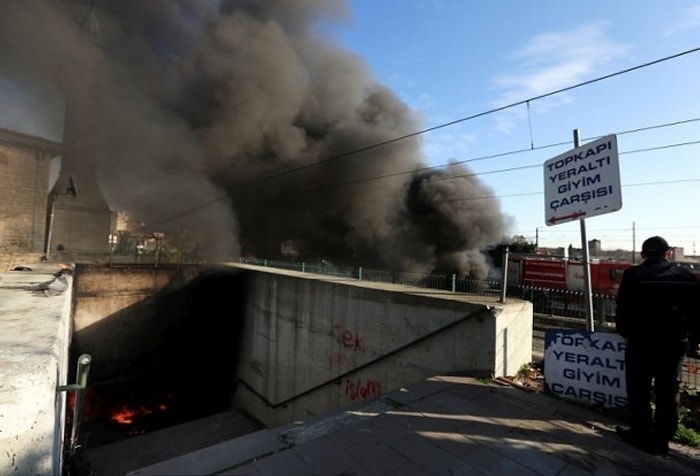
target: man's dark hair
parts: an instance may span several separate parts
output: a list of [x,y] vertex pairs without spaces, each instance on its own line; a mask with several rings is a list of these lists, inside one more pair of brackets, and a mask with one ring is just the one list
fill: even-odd
[[649,238],[643,242],[641,251],[644,256],[653,258],[664,257],[666,253],[670,247],[665,239],[659,236],[654,236]]

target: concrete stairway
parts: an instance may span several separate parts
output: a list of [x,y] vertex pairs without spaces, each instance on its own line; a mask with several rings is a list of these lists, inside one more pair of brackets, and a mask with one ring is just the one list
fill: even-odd
[[230,440],[256,432],[262,428],[260,424],[238,412],[225,412],[143,435],[90,449],[86,449],[82,468],[77,468],[77,474],[97,474],[105,476],[121,476],[133,470],[151,465],[164,460],[168,460],[179,455],[191,453],[224,441]]

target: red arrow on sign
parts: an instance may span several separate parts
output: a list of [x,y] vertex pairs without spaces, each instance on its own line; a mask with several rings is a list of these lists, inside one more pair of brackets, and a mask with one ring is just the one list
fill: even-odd
[[584,216],[587,214],[583,211],[577,211],[579,212],[574,212],[568,215],[565,215],[560,217],[552,216],[548,221],[549,223],[554,224],[558,222],[569,220],[573,220],[582,216]]

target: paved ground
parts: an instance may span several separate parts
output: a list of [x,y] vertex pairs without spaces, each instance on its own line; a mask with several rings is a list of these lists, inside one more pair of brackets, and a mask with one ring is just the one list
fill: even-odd
[[258,432],[131,472],[129,476],[201,474],[242,475],[483,475],[555,475],[560,476],[599,475],[700,475],[700,453],[687,447],[673,446],[669,457],[651,456],[626,445],[614,432],[615,421],[555,398],[478,380],[465,376],[437,376],[403,390],[393,392],[375,401],[301,423]]
[[84,458],[75,462],[71,472],[78,475],[121,476],[132,470],[226,441],[260,430],[263,426],[239,413],[231,411],[218,414],[179,425],[161,431],[157,431],[89,449],[84,453]]

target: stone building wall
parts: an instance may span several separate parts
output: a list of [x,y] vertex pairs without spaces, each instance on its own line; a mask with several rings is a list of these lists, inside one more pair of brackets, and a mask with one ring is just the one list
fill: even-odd
[[48,189],[49,185],[50,159],[58,154],[61,145],[47,140],[5,130],[0,130],[0,251],[13,252],[39,252],[43,250],[46,230]]

